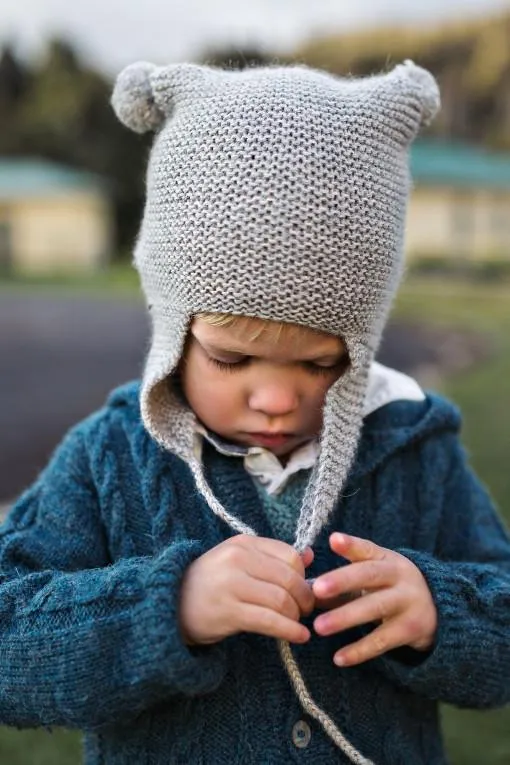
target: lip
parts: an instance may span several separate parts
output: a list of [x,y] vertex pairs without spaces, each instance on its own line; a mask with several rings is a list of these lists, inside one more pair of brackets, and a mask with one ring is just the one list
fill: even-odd
[[289,441],[293,434],[283,433],[249,433],[249,436],[257,443],[266,446],[275,448],[283,445]]

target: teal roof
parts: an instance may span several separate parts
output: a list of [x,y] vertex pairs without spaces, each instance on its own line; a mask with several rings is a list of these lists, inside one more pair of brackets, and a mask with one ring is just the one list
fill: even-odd
[[14,197],[37,196],[49,196],[73,190],[80,191],[94,191],[98,192],[106,190],[106,182],[100,177],[87,172],[78,170],[62,165],[44,160],[19,158],[0,158],[0,200]]
[[482,148],[459,143],[451,143],[439,141],[421,139],[414,144],[411,154],[411,170],[413,178],[417,186],[424,185],[452,186],[462,188],[510,189],[510,153],[497,152],[491,152]]

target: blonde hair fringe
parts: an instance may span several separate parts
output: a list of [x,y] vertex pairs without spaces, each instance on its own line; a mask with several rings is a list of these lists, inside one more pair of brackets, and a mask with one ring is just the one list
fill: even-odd
[[249,332],[249,341],[253,342],[260,338],[265,332],[270,332],[272,339],[276,342],[279,340],[283,332],[290,331],[297,336],[301,333],[307,333],[311,332],[320,334],[318,330],[287,322],[270,320],[242,315],[223,313],[212,313],[204,312],[196,314],[196,318],[200,319],[210,326],[221,327],[231,327],[244,325]]

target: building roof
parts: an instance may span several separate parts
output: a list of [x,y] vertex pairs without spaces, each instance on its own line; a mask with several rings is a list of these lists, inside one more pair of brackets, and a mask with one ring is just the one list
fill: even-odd
[[415,141],[411,153],[411,172],[416,185],[436,185],[463,188],[510,189],[510,153],[491,152],[482,148],[459,143],[447,142],[428,139]]
[[0,158],[0,199],[10,199],[31,196],[48,196],[59,195],[71,191],[92,191],[98,193],[108,190],[106,181],[99,176],[45,160],[21,158]]

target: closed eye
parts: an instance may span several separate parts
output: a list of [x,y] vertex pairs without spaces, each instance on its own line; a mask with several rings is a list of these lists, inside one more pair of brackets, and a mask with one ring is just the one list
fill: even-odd
[[[313,375],[322,376],[327,376],[337,372],[344,373],[349,364],[348,356],[341,358],[338,362],[332,365],[323,365],[310,361],[305,361],[299,362],[304,369]],[[244,356],[234,362],[228,362],[209,356],[208,361],[216,367],[223,371],[232,372],[239,371],[249,365],[254,358],[250,356]]]
[[307,370],[309,372],[314,375],[322,375],[326,376],[330,375],[339,371],[344,372],[347,365],[346,361],[344,359],[332,365],[321,365],[314,362],[302,362],[302,364]]
[[250,360],[251,356],[241,357],[238,361],[232,362],[227,362],[208,356],[208,361],[218,368],[224,371],[237,371],[247,366]]

